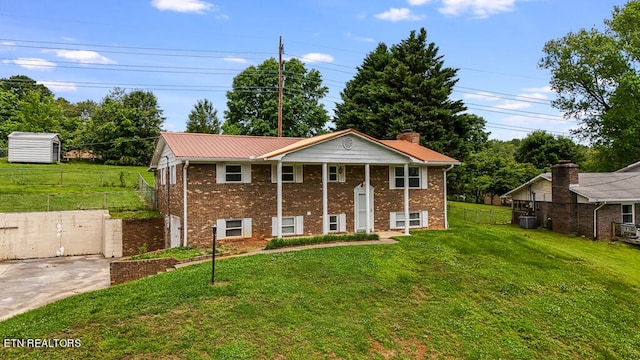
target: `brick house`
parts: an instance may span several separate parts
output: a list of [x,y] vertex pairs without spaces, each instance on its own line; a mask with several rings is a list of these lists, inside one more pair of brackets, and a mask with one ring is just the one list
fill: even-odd
[[517,223],[520,216],[526,214],[535,216],[538,226],[544,226],[561,233],[582,235],[594,239],[610,239],[615,237],[612,228],[612,223],[633,224],[640,224],[640,162],[631,165],[612,173],[579,173],[579,166],[569,161],[563,161],[552,167],[552,172],[541,174],[502,196],[512,199],[512,222]]
[[219,241],[265,240],[274,237],[311,235],[335,233],[370,232],[397,229],[407,233],[414,228],[447,229],[446,200],[446,174],[458,161],[420,145],[418,133],[403,133],[395,140],[378,140],[351,129],[308,138],[267,137],[178,133],[161,133],[149,169],[155,171],[158,194],[158,207],[165,217],[167,246],[181,245],[210,246],[214,226]]

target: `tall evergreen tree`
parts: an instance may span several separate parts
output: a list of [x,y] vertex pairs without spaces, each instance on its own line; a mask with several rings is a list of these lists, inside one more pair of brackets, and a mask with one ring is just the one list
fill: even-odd
[[218,118],[217,111],[210,100],[206,99],[201,100],[198,100],[188,117],[189,119],[186,124],[186,133],[193,133],[219,134],[221,130],[220,123]]
[[422,144],[435,150],[463,160],[472,152],[481,149],[486,142],[488,135],[484,130],[485,121],[481,117],[463,113],[466,109],[462,101],[449,98],[457,81],[457,69],[445,67],[443,59],[434,43],[427,43],[427,32],[423,27],[419,32],[411,31],[409,38],[389,48],[384,44],[379,44],[373,52],[367,55],[354,78],[348,82],[341,96],[343,102],[336,105],[335,120],[336,129],[354,128],[376,138],[391,139],[407,128],[420,133]]

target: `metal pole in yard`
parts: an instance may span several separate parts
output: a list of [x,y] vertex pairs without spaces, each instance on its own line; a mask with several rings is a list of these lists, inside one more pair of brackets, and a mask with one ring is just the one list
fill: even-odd
[[215,259],[216,245],[217,227],[213,225],[212,230],[212,239],[213,237],[212,246],[212,273],[211,282],[212,286],[214,284],[215,272]]

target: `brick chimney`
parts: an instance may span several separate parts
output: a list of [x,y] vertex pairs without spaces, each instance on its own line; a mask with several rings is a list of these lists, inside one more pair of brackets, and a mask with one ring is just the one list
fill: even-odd
[[550,214],[552,219],[552,230],[558,232],[568,234],[577,233],[578,229],[577,226],[578,222],[577,215],[577,195],[569,190],[570,185],[579,185],[579,166],[573,163],[569,160],[562,160],[552,167],[552,201]]
[[406,131],[397,135],[397,140],[401,140],[408,141],[412,143],[419,144],[420,142],[420,134],[416,132],[410,131]]

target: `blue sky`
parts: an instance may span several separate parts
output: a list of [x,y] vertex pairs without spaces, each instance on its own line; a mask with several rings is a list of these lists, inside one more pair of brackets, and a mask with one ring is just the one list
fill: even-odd
[[623,6],[625,1],[599,0],[289,0],[263,2],[243,0],[149,0],[71,1],[24,0],[3,2],[0,8],[0,79],[21,73],[46,85],[58,96],[74,102],[90,99],[98,102],[114,87],[151,90],[157,97],[167,119],[164,126],[167,131],[183,131],[189,113],[198,99],[211,99],[222,118],[233,77],[249,66],[259,64],[270,57],[277,58],[279,36],[283,38],[285,58],[297,57],[322,73],[324,84],[331,90],[323,102],[331,115],[345,83],[355,75],[365,56],[381,42],[391,46],[407,38],[411,30],[426,28],[429,40],[438,46],[446,66],[458,68],[458,83],[452,98],[465,100],[470,112],[486,118],[491,138],[505,140],[524,137],[535,128],[566,135],[577,122],[567,121],[549,103],[556,96],[549,88],[549,73],[537,67],[544,43],[581,28],[602,27],[604,18],[610,18],[614,5]]

